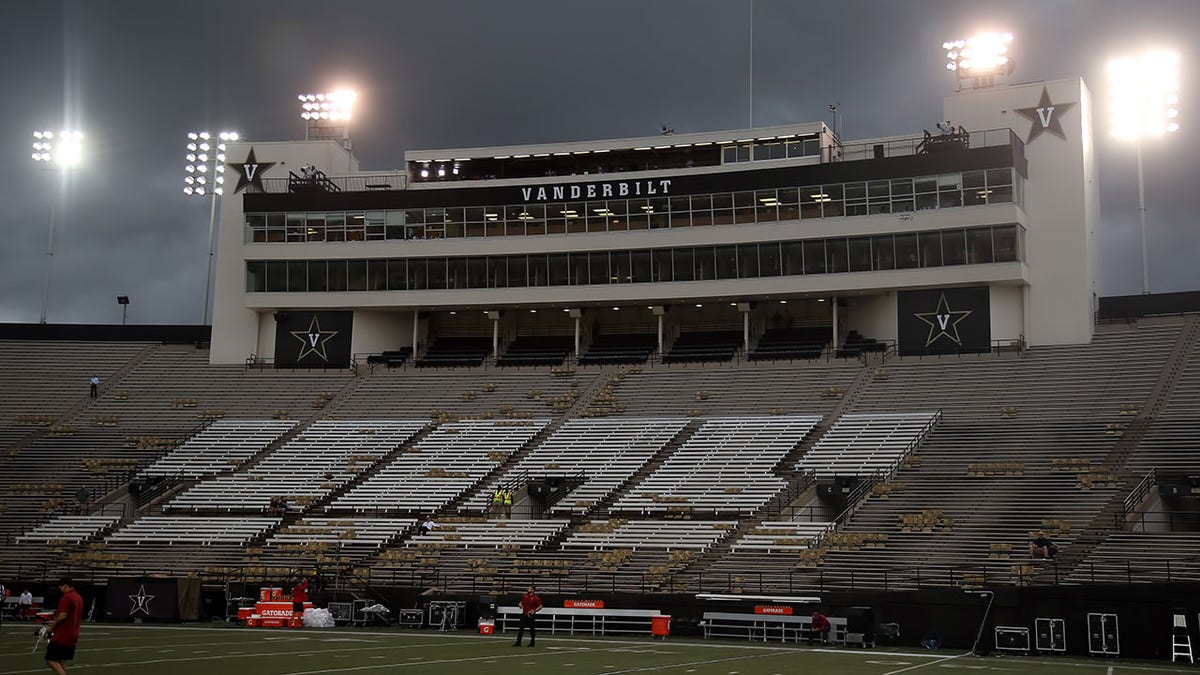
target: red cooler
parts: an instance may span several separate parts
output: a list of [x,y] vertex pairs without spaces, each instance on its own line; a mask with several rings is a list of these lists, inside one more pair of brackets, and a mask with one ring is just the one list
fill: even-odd
[[664,639],[670,634],[670,627],[671,615],[657,615],[651,617],[651,627],[652,637],[660,637]]

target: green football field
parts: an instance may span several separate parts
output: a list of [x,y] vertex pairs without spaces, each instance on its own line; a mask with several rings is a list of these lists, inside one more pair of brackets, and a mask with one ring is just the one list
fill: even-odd
[[[562,673],[572,675],[640,673],[648,672],[714,675],[829,673],[885,675],[918,672],[988,671],[1041,674],[1070,674],[1195,673],[1198,669],[1161,662],[1117,662],[1074,658],[976,657],[948,651],[822,649],[720,640],[627,638],[623,639],[541,635],[536,648],[513,648],[511,635],[481,636],[465,632],[450,633],[368,629],[349,629],[297,631],[212,627],[160,627],[86,623],[76,660],[68,669],[72,672],[131,675],[168,673],[172,675],[313,675],[327,673],[404,673],[474,675],[525,673]],[[44,645],[35,653],[31,626],[7,622],[0,631],[0,674],[49,672],[43,663]]]

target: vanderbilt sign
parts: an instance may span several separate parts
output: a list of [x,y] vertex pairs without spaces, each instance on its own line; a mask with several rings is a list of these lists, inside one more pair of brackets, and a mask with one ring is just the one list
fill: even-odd
[[520,189],[523,202],[551,201],[590,199],[623,198],[645,196],[659,196],[669,194],[672,181],[671,179],[653,179],[651,180],[625,181],[530,187]]

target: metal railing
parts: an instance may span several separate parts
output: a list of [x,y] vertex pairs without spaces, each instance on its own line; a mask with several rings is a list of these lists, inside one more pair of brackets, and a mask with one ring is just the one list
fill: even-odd
[[1024,156],[1024,142],[1010,129],[1005,128],[943,135],[948,138],[953,137],[953,142],[939,143],[932,139],[939,139],[943,137],[938,135],[925,135],[886,140],[874,141],[830,146],[823,149],[823,161],[827,162],[867,160],[916,155],[939,151],[934,149],[937,145],[945,145],[964,150],[972,148],[1007,146],[1013,146],[1019,150],[1021,156]]
[[297,192],[297,186],[306,194],[325,192],[368,192],[402,190],[407,188],[407,176],[405,172],[395,171],[343,176],[324,176],[318,181],[307,180],[293,174],[286,178],[263,178],[262,183],[263,189],[259,190],[252,186],[247,186],[246,193],[259,193],[282,194]]

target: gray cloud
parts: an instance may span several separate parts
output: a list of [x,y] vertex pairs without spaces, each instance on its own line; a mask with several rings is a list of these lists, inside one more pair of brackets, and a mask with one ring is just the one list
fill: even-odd
[[[350,81],[362,91],[363,105],[353,133],[364,168],[399,168],[404,149],[542,142],[652,134],[664,123],[681,132],[743,127],[747,124],[749,3],[711,0],[647,0],[398,3],[390,0],[214,2],[191,9],[154,0],[16,0],[0,4],[0,71],[11,95],[0,141],[0,321],[37,320],[53,177],[28,160],[31,130],[75,123],[88,133],[89,160],[67,192],[58,230],[50,320],[116,322],[115,294],[132,295],[130,321],[174,323],[201,320],[208,206],[181,195],[181,140],[188,129],[234,127],[252,139],[281,140],[302,135],[294,94]],[[941,100],[953,87],[942,66],[941,41],[987,27],[1013,31],[1018,81],[1083,76],[1096,96],[1098,160],[1101,174],[1103,285],[1106,295],[1140,290],[1134,152],[1102,136],[1105,59],[1152,43],[1176,46],[1187,64],[1198,64],[1192,28],[1200,24],[1200,3],[1189,0],[1023,0],[1008,2],[866,0],[815,2],[756,0],[754,7],[754,122],[761,125],[828,119],[827,104],[839,100],[847,139],[918,132],[940,117]],[[1152,287],[1160,291],[1198,288],[1199,241],[1192,233],[1200,201],[1193,186],[1200,162],[1194,152],[1200,88],[1184,84],[1182,132],[1145,148]]]

